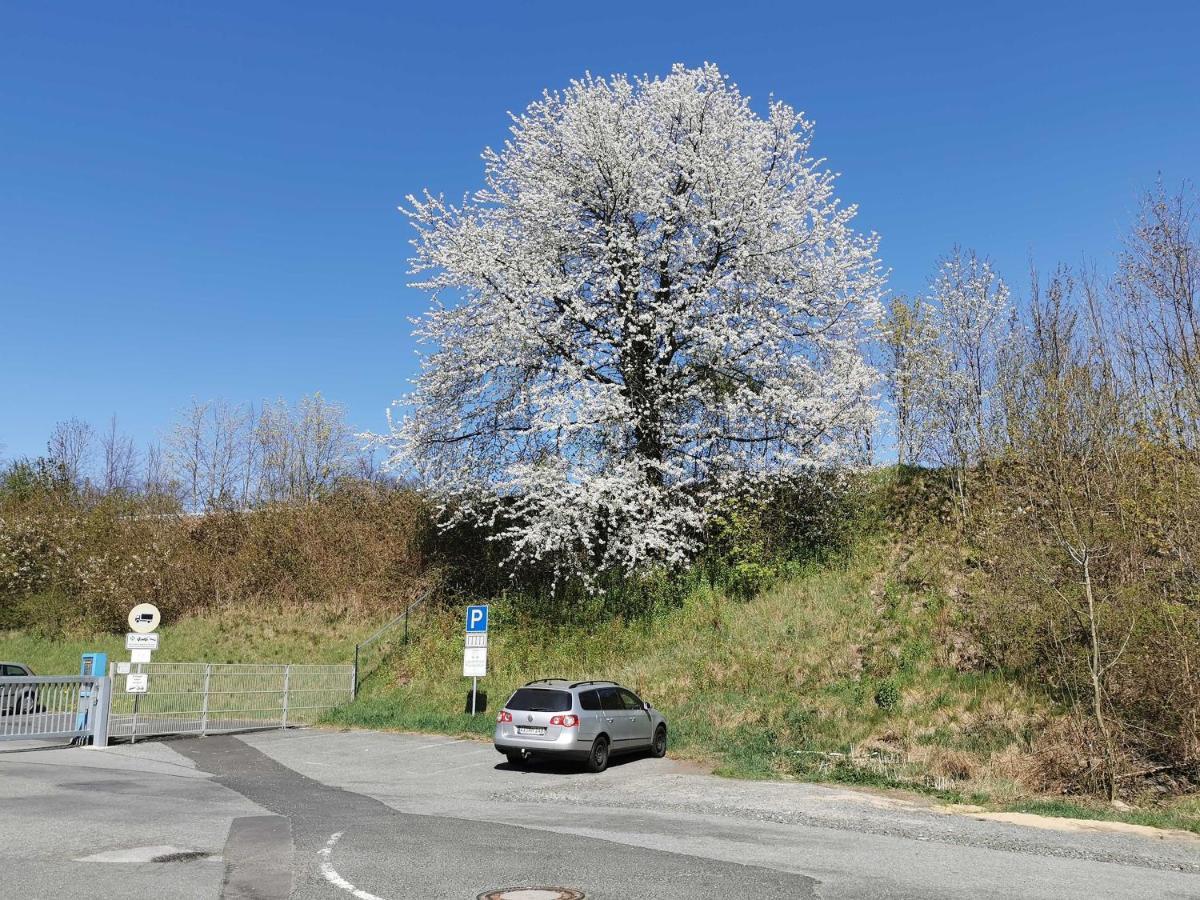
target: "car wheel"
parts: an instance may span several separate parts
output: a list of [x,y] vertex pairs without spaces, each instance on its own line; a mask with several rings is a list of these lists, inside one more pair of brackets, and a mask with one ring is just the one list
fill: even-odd
[[21,696],[19,703],[19,714],[24,715],[31,715],[35,710],[36,705],[34,695],[30,693],[26,693]]
[[505,753],[508,762],[510,766],[518,768],[523,767],[527,760],[527,759],[523,753],[519,751],[514,751]]
[[599,736],[593,743],[587,762],[587,770],[592,773],[599,773],[605,770],[608,764],[609,758],[609,741],[605,736]]
[[656,729],[651,747],[651,755],[657,758],[661,758],[666,755],[667,747],[667,729],[663,724]]

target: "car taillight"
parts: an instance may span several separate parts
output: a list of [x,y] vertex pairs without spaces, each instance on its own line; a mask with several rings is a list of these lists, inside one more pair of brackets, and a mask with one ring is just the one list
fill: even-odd
[[505,710],[501,710],[497,717],[497,723],[510,723],[513,721],[511,713]]
[[566,715],[558,715],[551,718],[550,725],[557,725],[565,727],[576,727],[579,723],[579,717],[573,714]]

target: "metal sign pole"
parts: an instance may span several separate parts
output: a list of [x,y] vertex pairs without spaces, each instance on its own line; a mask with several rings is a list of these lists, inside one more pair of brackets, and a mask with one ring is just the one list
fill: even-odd
[[[132,745],[136,743],[138,720],[140,693],[134,693],[131,737],[130,743]],[[142,671],[142,664],[138,663],[136,668],[139,675]],[[127,682],[129,676],[127,675]]]
[[472,703],[472,708],[471,712],[472,716],[476,716],[477,689],[478,678],[473,676]]

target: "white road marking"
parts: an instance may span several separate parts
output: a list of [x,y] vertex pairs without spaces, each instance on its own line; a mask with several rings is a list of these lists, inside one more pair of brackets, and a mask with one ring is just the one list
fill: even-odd
[[349,893],[360,900],[383,900],[385,899],[360,889],[339,875],[333,867],[331,861],[332,850],[345,832],[339,832],[332,835],[324,847],[318,851],[318,856],[321,857],[320,869],[325,879],[335,886]]
[[[403,759],[407,754],[428,749],[440,748],[455,744],[467,742],[468,739],[458,739],[449,741],[443,741],[422,745],[412,748],[402,748],[390,754],[397,759]],[[304,760],[304,764],[325,767],[337,767],[344,768],[344,762],[329,763],[312,760]],[[412,774],[425,774],[419,772],[404,770]]]
[[493,760],[489,759],[481,762],[474,763],[423,772],[417,773],[413,773],[428,776],[432,776],[467,768],[489,765],[493,765]]
[[426,749],[445,747],[455,744],[467,742],[468,739],[456,739],[448,741],[441,741],[426,744],[415,747],[401,747],[396,755],[401,755]]

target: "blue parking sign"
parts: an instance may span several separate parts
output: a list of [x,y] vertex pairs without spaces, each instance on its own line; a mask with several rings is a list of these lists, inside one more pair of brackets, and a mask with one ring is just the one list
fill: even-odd
[[467,607],[466,616],[466,633],[486,633],[488,630],[488,605],[473,605]]

